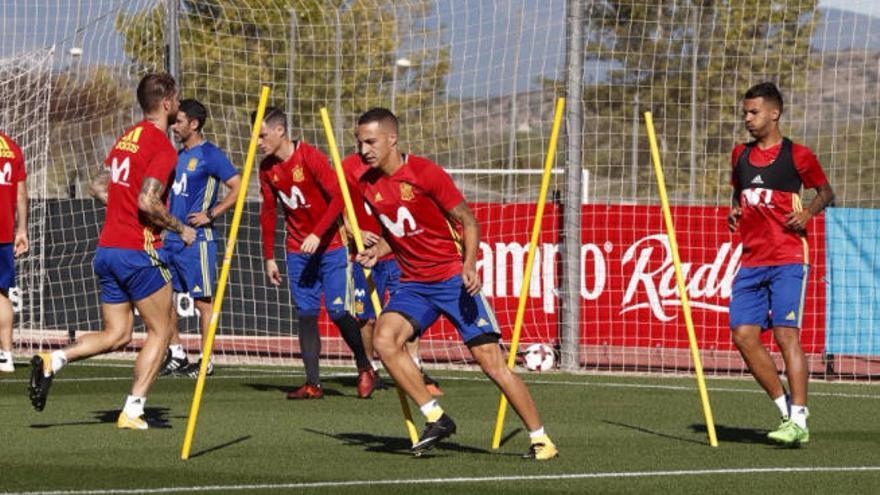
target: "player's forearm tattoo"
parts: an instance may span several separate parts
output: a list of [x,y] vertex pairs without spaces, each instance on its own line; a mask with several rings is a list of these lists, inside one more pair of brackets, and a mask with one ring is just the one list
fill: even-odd
[[103,167],[99,173],[93,178],[90,184],[89,189],[90,195],[106,206],[108,199],[108,188],[110,176],[109,170]]
[[144,181],[139,196],[139,207],[147,217],[150,222],[159,227],[179,233],[184,233],[184,225],[167,210],[162,199],[162,195],[165,189],[165,185],[155,178],[147,177]]

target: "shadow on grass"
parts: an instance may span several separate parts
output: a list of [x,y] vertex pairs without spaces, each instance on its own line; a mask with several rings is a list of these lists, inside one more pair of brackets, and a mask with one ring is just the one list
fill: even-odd
[[[336,439],[347,445],[362,446],[366,452],[377,452],[414,457],[410,450],[412,445],[407,437],[392,437],[375,435],[361,432],[349,432],[331,433],[308,428],[302,429],[310,433]],[[421,455],[422,458],[444,456],[441,451],[470,453],[475,454],[487,454],[496,455],[492,452],[484,449],[465,446],[448,442],[440,442],[431,450]]]
[[242,437],[205,449],[190,455],[190,458],[195,458],[227,447],[249,440],[251,437],[251,435],[247,435]]
[[[116,423],[121,410],[113,409],[115,410],[92,411],[94,419],[90,420],[68,421],[53,423],[35,423],[30,425],[31,428],[37,428],[41,429],[65,426],[76,426],[105,424],[109,423],[112,424]],[[168,416],[170,409],[165,407],[146,407],[144,410],[144,416],[150,428],[164,429],[168,429],[172,427],[169,421]]]
[[517,428],[516,428],[507,435],[502,438],[499,445],[503,446],[515,436],[521,432],[524,431],[523,428],[519,427]]
[[[299,388],[299,385],[283,385],[260,383],[244,383],[242,386],[248,387],[254,390],[264,392],[268,391],[271,392],[276,392],[289,393]],[[324,386],[324,396],[344,396],[346,395],[334,389],[329,389]]]
[[[761,429],[743,428],[715,424],[716,435],[719,441],[754,444],[776,445],[767,439],[767,430]],[[706,434],[707,428],[705,424],[692,424],[690,427],[694,432]]]
[[693,439],[674,435],[645,428],[640,426],[627,424],[608,420],[603,420],[601,421],[607,424],[624,428],[660,437],[689,443],[701,444],[705,443]]

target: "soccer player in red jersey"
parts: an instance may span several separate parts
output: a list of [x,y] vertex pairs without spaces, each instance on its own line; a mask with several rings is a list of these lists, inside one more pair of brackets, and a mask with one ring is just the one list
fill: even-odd
[[[771,441],[788,445],[807,443],[809,439],[807,401],[808,372],[806,359],[799,340],[809,266],[809,256],[805,230],[809,220],[833,201],[834,194],[817,159],[809,148],[793,143],[780,133],[779,122],[783,109],[782,95],[772,82],[756,84],[745,93],[742,105],[744,123],[754,141],[736,146],[732,158],[733,205],[727,219],[731,231],[739,230],[742,240],[742,265],[734,280],[729,311],[732,338],[753,375],[777,406],[783,419],[780,427],[767,435]],[[760,332],[771,328],[784,360],[791,395],[786,394],[773,361],[760,341]],[[806,209],[801,206],[800,192],[803,187],[815,189],[817,193]]]
[[[383,108],[373,108],[359,118],[356,134],[359,155],[369,169],[358,177],[349,176],[348,180],[360,197],[355,201],[364,201],[383,226],[382,239],[358,255],[358,261],[369,268],[388,252],[393,252],[401,270],[401,282],[377,321],[374,344],[386,368],[400,387],[418,404],[426,419],[426,426],[412,452],[419,455],[456,431],[456,425],[430,394],[415,364],[404,347],[407,341],[419,336],[443,314],[453,323],[475,359],[489,378],[501,389],[528,429],[531,442],[526,458],[545,460],[557,457],[557,449],[546,433],[534,402],[525,384],[507,366],[499,344],[500,333],[491,309],[481,293],[481,283],[476,270],[476,258],[479,242],[479,225],[461,193],[444,170],[429,160],[400,152],[398,148],[398,121],[393,113]],[[461,251],[447,219],[451,219],[461,227]]]
[[10,373],[14,372],[12,349],[13,319],[13,308],[9,296],[10,289],[15,286],[15,269],[14,258],[27,252],[29,248],[27,229],[28,200],[24,159],[21,148],[8,136],[0,131],[0,372]]
[[170,274],[156,251],[161,247],[160,232],[164,229],[176,232],[188,246],[196,239],[196,231],[175,218],[166,207],[167,190],[173,179],[178,155],[165,134],[177,117],[178,98],[175,80],[168,74],[150,74],[141,79],[137,89],[137,98],[145,118],[125,132],[116,142],[104,162],[105,166],[92,183],[92,194],[107,207],[105,223],[99,239],[93,266],[101,287],[101,307],[105,328],[100,332],[87,334],[62,350],[35,355],[32,359],[32,372],[29,390],[32,404],[38,412],[44,408],[53,377],[68,363],[124,348],[132,339],[134,309],[138,310],[146,328],[147,336],[134,364],[134,377],[130,392],[117,421],[117,428],[144,430],[149,427],[143,415],[146,397],[158,374],[170,335],[171,289]]
[[319,399],[324,396],[320,381],[319,360],[321,345],[318,323],[322,291],[328,315],[338,328],[343,338],[354,354],[358,370],[358,397],[369,398],[375,386],[374,374],[364,349],[358,323],[350,313],[352,303],[350,299],[347,250],[342,243],[338,227],[343,202],[337,179],[326,156],[317,149],[302,141],[292,141],[288,134],[285,114],[275,106],[266,109],[259,137],[259,146],[264,156],[259,169],[262,203],[260,215],[265,272],[271,284],[279,286],[282,278],[274,257],[274,249],[277,203],[281,201],[286,225],[287,268],[291,293],[299,319],[299,338],[307,383],[286,395],[290,399]]

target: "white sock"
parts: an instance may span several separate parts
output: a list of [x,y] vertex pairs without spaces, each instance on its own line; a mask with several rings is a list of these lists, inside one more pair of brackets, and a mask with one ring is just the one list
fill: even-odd
[[774,402],[778,408],[782,417],[785,418],[790,418],[790,397],[786,394],[784,394],[774,399]]
[[11,360],[13,358],[12,353],[11,351],[4,350],[0,350],[0,359],[6,360],[7,359]]
[[435,408],[440,406],[436,399],[432,399],[432,400],[425,404],[421,406],[420,407],[421,412],[426,416]]
[[57,350],[52,352],[50,357],[52,373],[56,374],[68,363],[68,359],[65,352],[62,350]]
[[126,402],[123,410],[129,417],[136,418],[141,416],[144,414],[144,410],[145,398],[131,395],[127,395]]
[[381,368],[381,362],[376,360],[372,360],[374,361],[371,361],[371,365],[374,371],[379,371]]
[[543,426],[542,426],[537,429],[529,432],[529,438],[533,440],[541,437],[545,436],[545,431]]
[[171,352],[172,357],[179,359],[186,358],[186,353],[181,343],[176,345],[170,345],[169,348]]
[[791,405],[791,420],[801,428],[806,429],[807,427],[807,419],[809,414],[806,406],[796,405]]

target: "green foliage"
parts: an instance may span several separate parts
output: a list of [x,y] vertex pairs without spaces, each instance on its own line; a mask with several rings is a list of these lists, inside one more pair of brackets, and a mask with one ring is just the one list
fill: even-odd
[[[319,114],[320,107],[327,107],[333,117],[339,89],[340,121],[333,123],[342,133],[341,145],[351,145],[350,131],[358,115],[372,106],[389,106],[396,61],[404,52],[400,42],[402,24],[415,23],[430,12],[429,4],[420,0],[403,7],[390,8],[381,0],[356,0],[352,2],[307,0],[182,0],[179,18],[179,38],[183,97],[194,97],[206,104],[211,115],[206,128],[208,135],[231,153],[236,161],[241,162],[250,136],[250,113],[256,108],[261,86],[266,84],[272,89],[271,104],[284,108],[291,114],[294,130],[301,129],[303,138],[322,147],[326,142]],[[456,112],[455,107],[445,102],[445,78],[450,69],[449,50],[438,43],[436,50],[416,48],[405,53],[414,66],[396,73],[396,106],[404,124],[403,139],[420,145],[419,154],[442,154],[453,145],[451,137],[442,132],[435,136],[434,115]],[[150,11],[119,15],[116,28],[124,35],[126,53],[142,66],[156,68],[164,67],[159,47],[163,42],[164,4],[159,4]],[[439,29],[426,29],[423,36],[439,36]],[[421,125],[406,127],[409,115]],[[336,44],[337,26],[341,43]],[[337,47],[340,58],[337,71]]]
[[[592,3],[587,18],[587,63],[607,68],[607,76],[597,84],[585,88],[584,95],[587,128],[596,130],[585,134],[585,156],[599,159],[591,164],[601,176],[615,178],[630,167],[631,121],[646,111],[652,111],[658,132],[672,195],[694,193],[706,200],[721,199],[726,193],[726,166],[740,124],[738,103],[743,92],[752,85],[763,80],[774,80],[787,96],[805,89],[807,76],[815,65],[810,56],[810,39],[817,19],[816,0],[659,1],[629,0],[610,0]],[[688,191],[691,149],[698,155],[698,191]],[[638,164],[649,164],[646,141],[641,137]],[[696,88],[696,107],[691,101],[694,84]],[[691,127],[696,129],[696,142],[691,142]]]

